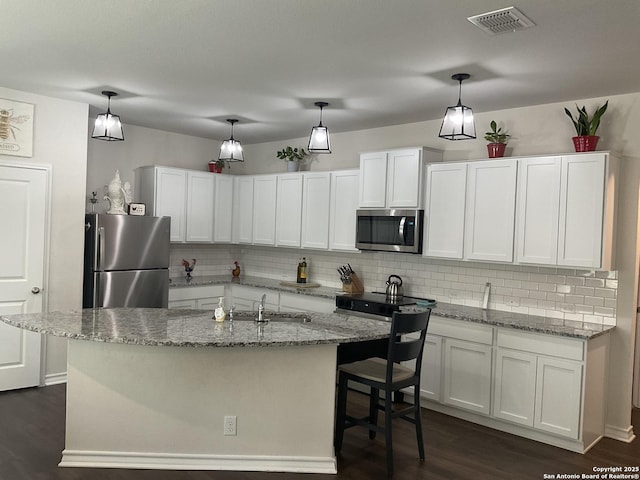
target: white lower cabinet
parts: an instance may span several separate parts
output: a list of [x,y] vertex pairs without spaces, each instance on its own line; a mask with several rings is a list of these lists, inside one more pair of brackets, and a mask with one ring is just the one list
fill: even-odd
[[218,304],[220,297],[225,297],[225,285],[202,285],[200,286],[179,287],[169,288],[169,295],[168,308],[177,309],[196,309],[209,310],[213,311]]
[[578,363],[552,358],[539,357],[537,361],[538,372],[536,378],[535,412],[534,423],[534,428],[577,439],[580,433],[579,429],[581,406],[582,378],[582,365]]
[[444,386],[443,402],[447,404],[482,414],[489,414],[491,405],[491,368],[492,346],[461,340],[446,338],[444,342],[443,352],[444,356],[443,364]]
[[315,297],[309,295],[284,293],[280,292],[279,311],[282,312],[307,312],[332,313],[335,309],[335,302],[334,300]]
[[605,397],[609,336],[605,334],[588,340],[478,324],[440,317],[432,314],[423,356],[421,394],[424,406],[474,422],[578,452],[584,453],[604,435]]

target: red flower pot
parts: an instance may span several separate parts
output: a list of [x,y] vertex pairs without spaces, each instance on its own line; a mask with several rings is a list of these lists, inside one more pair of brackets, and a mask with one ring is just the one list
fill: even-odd
[[600,136],[575,136],[571,138],[573,139],[574,147],[576,152],[586,152],[595,151]]
[[496,158],[503,157],[505,152],[506,146],[506,144],[502,143],[490,143],[487,145],[488,153],[488,157],[491,158]]
[[221,173],[223,168],[223,165],[216,165],[216,163],[214,162],[208,164],[209,168],[209,171],[213,173]]

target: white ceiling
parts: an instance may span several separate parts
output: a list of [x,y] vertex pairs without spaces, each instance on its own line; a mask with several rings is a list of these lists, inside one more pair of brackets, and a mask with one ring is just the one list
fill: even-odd
[[[120,115],[124,123],[221,140],[230,136],[226,118],[239,118],[234,137],[247,144],[307,136],[320,117],[314,101],[328,101],[323,123],[334,133],[441,118],[447,106],[457,103],[458,85],[450,76],[461,71],[473,75],[462,87],[462,101],[478,112],[640,91],[639,31],[640,4],[638,0],[98,0],[0,0],[0,86],[89,103],[92,115],[107,108],[101,90],[114,90],[122,95],[112,100],[112,112]],[[488,35],[467,21],[467,17],[514,5],[536,24],[535,28],[494,36]]]

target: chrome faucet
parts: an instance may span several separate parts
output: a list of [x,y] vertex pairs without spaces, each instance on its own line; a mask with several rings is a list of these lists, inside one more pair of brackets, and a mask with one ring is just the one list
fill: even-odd
[[266,298],[266,294],[263,294],[260,301],[258,308],[258,316],[257,321],[260,322],[264,322],[264,305]]

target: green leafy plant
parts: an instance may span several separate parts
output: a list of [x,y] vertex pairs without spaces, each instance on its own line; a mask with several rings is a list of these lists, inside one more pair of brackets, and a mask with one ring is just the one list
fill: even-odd
[[585,107],[579,108],[576,104],[576,107],[578,114],[577,118],[574,118],[570,111],[566,108],[564,109],[566,114],[571,118],[576,130],[577,136],[594,136],[599,126],[602,115],[606,112],[608,105],[608,99],[604,105],[596,109],[596,110],[590,119]]
[[510,136],[507,131],[497,127],[497,124],[493,119],[490,124],[491,132],[486,132],[484,138],[491,143],[497,143],[506,144]]
[[303,148],[292,148],[290,145],[285,148],[277,152],[277,157],[280,159],[285,159],[289,161],[299,161],[303,160],[307,153]]

